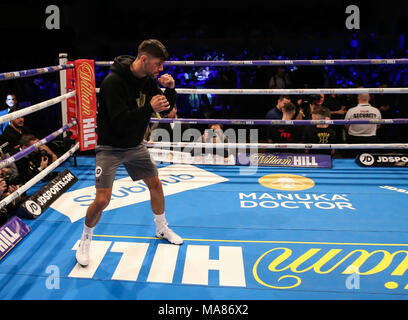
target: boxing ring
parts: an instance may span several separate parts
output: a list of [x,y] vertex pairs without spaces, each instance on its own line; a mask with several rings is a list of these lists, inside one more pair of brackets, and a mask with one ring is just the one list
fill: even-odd
[[[332,166],[323,168],[292,166],[257,166],[231,161],[215,163],[201,158],[175,156],[185,148],[233,148],[237,151],[248,152],[261,149],[397,149],[406,150],[408,144],[339,145],[250,143],[210,144],[194,142],[156,142],[150,145],[153,156],[157,161],[166,201],[166,215],[170,225],[184,240],[184,245],[176,246],[155,237],[148,190],[143,181],[132,182],[123,166],[118,169],[110,203],[95,229],[91,249],[91,263],[85,269],[76,264],[75,253],[82,231],[85,213],[95,194],[94,179],[95,161],[93,155],[77,155],[77,166],[73,166],[71,155],[79,150],[79,141],[54,164],[0,203],[3,207],[26,191],[33,193],[41,188],[40,179],[54,169],[69,169],[79,180],[37,218],[23,220],[31,230],[0,262],[0,298],[7,300],[39,299],[44,300],[106,300],[336,300],[340,299],[389,300],[406,300],[408,291],[408,211],[408,172],[406,167],[361,167],[352,159],[332,159]],[[406,124],[408,119],[358,120],[296,120],[285,122],[278,120],[222,119],[152,119],[152,122],[176,122],[194,124],[218,123],[248,125],[311,125],[324,123],[333,125],[357,123],[393,125]],[[408,88],[395,88],[251,90],[239,89],[177,89],[177,93],[252,94],[370,93],[408,93]],[[240,66],[290,64],[297,65],[407,63],[407,59],[365,60],[219,61],[168,61],[165,65],[236,65]],[[0,118],[1,123],[77,95],[75,90],[60,97]],[[19,159],[56,136],[76,126],[78,119],[68,119],[59,131],[41,140],[39,144],[12,159],[0,164],[4,166]],[[51,72],[62,72],[73,65],[62,65]],[[107,66],[112,63],[101,61],[94,65]],[[171,146],[175,153],[165,161]],[[0,80],[7,78],[0,74]]]

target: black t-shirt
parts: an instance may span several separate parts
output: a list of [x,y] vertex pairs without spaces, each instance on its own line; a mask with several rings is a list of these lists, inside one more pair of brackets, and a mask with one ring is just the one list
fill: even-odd
[[[326,128],[319,128],[315,126],[310,126],[305,130],[304,137],[304,142],[306,143],[317,144],[335,144],[336,142],[336,132],[332,129],[330,127]],[[331,154],[331,150],[329,149],[316,149],[314,153],[325,154]]]
[[[283,144],[295,143],[299,143],[302,141],[304,126],[294,125],[273,125],[268,127],[268,138],[272,140],[272,143]],[[301,149],[272,149],[271,152],[288,153],[300,153],[304,151]]]
[[268,128],[268,138],[272,140],[273,143],[299,143],[302,139],[303,132],[303,128],[302,126],[294,125],[273,125]]
[[325,97],[324,106],[328,108],[332,111],[336,111],[340,110],[341,106],[341,103],[340,98],[329,95],[330,96]]

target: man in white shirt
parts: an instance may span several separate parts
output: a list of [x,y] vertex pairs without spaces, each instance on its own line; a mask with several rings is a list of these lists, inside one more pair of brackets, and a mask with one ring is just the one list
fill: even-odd
[[[348,110],[345,116],[345,120],[362,120],[381,119],[381,114],[379,110],[369,104],[370,96],[368,93],[358,94],[358,105]],[[379,126],[374,124],[353,124],[345,126],[348,134],[348,142],[353,143],[376,142],[376,132]]]
[[[9,113],[10,108],[17,105],[18,104],[17,99],[15,94],[7,94],[6,99],[6,106],[2,107],[0,111],[0,116],[3,116]],[[0,134],[2,134],[7,126],[11,123],[9,122],[5,122],[0,124]]]
[[[381,114],[379,110],[369,104],[370,99],[370,95],[368,93],[358,94],[358,105],[348,110],[345,116],[345,120],[362,120],[381,119]],[[352,144],[365,143],[375,143],[377,139],[376,138],[376,132],[380,125],[372,124],[352,124],[350,125],[346,125],[345,127],[347,134],[347,142]]]

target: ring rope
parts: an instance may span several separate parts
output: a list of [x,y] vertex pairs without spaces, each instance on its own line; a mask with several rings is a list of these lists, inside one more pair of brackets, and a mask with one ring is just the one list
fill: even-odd
[[212,148],[221,149],[232,149],[236,148],[241,149],[385,149],[408,149],[408,144],[399,143],[381,144],[309,144],[291,143],[287,144],[265,143],[212,143],[190,142],[154,142],[144,144],[148,147],[163,148],[197,148],[195,149],[203,148],[214,149]]
[[150,123],[175,123],[198,124],[211,124],[236,125],[326,125],[341,125],[364,124],[408,124],[408,118],[392,119],[381,119],[359,120],[290,120],[280,120],[258,119],[200,119],[178,118],[160,118],[162,119],[155,118],[151,118]]
[[359,94],[363,93],[380,94],[395,94],[408,93],[408,88],[331,88],[301,89],[198,89],[180,88],[176,88],[177,93],[182,94],[207,94],[230,95],[300,95],[323,94]]
[[0,73],[0,81],[9,80],[19,78],[28,77],[46,73],[50,73],[62,70],[67,69],[73,68],[75,66],[72,64],[63,64],[65,65],[60,65],[41,68],[23,70],[21,71],[8,72],[4,73]]
[[76,91],[75,90],[70,92],[54,98],[45,101],[34,105],[6,115],[0,117],[0,124],[6,122],[8,122],[17,118],[19,118],[31,113],[44,109],[51,106],[75,96],[76,95]]
[[50,165],[26,183],[11,194],[5,198],[0,202],[0,210],[6,206],[17,198],[43,178],[50,172],[60,165],[68,158],[76,152],[79,148],[79,143],[75,143],[77,144],[69,150],[63,155]]
[[[363,93],[380,94],[403,94],[408,93],[408,88],[327,88],[305,89],[201,89],[179,88],[175,88],[178,94],[207,94],[230,95],[300,95],[323,94],[359,94]],[[96,88],[96,93],[100,93],[100,88]],[[162,88],[163,92],[166,89]]]
[[[328,59],[322,60],[310,59],[312,60],[305,59],[303,60],[213,60],[183,61],[171,60],[164,63],[165,66],[285,66],[285,65],[302,66],[336,65],[379,65],[390,64],[394,65],[401,64],[408,64],[408,59]],[[109,66],[113,64],[113,61],[98,61],[94,63],[97,66]]]
[[[178,94],[224,94],[231,95],[235,94],[240,95],[240,94],[253,95],[268,95],[272,94],[279,95],[292,95],[325,94],[355,94],[366,93],[379,94],[404,93],[408,93],[408,88],[343,88],[345,89],[337,88],[331,88],[323,89],[325,88],[309,89],[199,89],[179,88],[175,88]],[[100,88],[96,88],[96,93],[99,93]],[[166,90],[162,88],[163,91]]]
[[66,125],[54,132],[49,135],[23,150],[22,150],[10,157],[1,161],[0,162],[0,169],[6,167],[15,162],[28,155],[37,149],[41,146],[51,141],[58,136],[72,127],[78,124],[75,118],[72,122]]

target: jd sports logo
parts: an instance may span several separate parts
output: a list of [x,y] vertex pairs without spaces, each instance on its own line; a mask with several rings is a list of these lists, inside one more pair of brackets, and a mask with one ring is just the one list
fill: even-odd
[[363,154],[361,154],[359,158],[361,163],[365,165],[369,166],[373,165],[375,160],[373,156],[371,154],[365,153]]
[[268,188],[275,189],[279,190],[292,191],[304,190],[312,188],[315,184],[313,180],[302,176],[291,174],[273,174],[261,177],[258,181],[260,184]]
[[40,206],[35,202],[31,200],[29,200],[25,202],[25,207],[27,211],[33,215],[37,216],[40,215],[42,211]]
[[[193,165],[177,164],[164,167],[159,169],[159,178],[162,182],[164,195],[166,196],[204,187],[223,182],[228,181],[226,178],[194,166]],[[146,201],[150,201],[150,194],[148,189],[142,180],[133,182],[129,176],[115,181],[113,186],[111,202],[105,210],[106,211]],[[73,222],[85,217],[87,208],[92,202],[95,196],[95,186],[91,186],[65,193],[54,202],[50,207],[60,212],[69,218]]]

